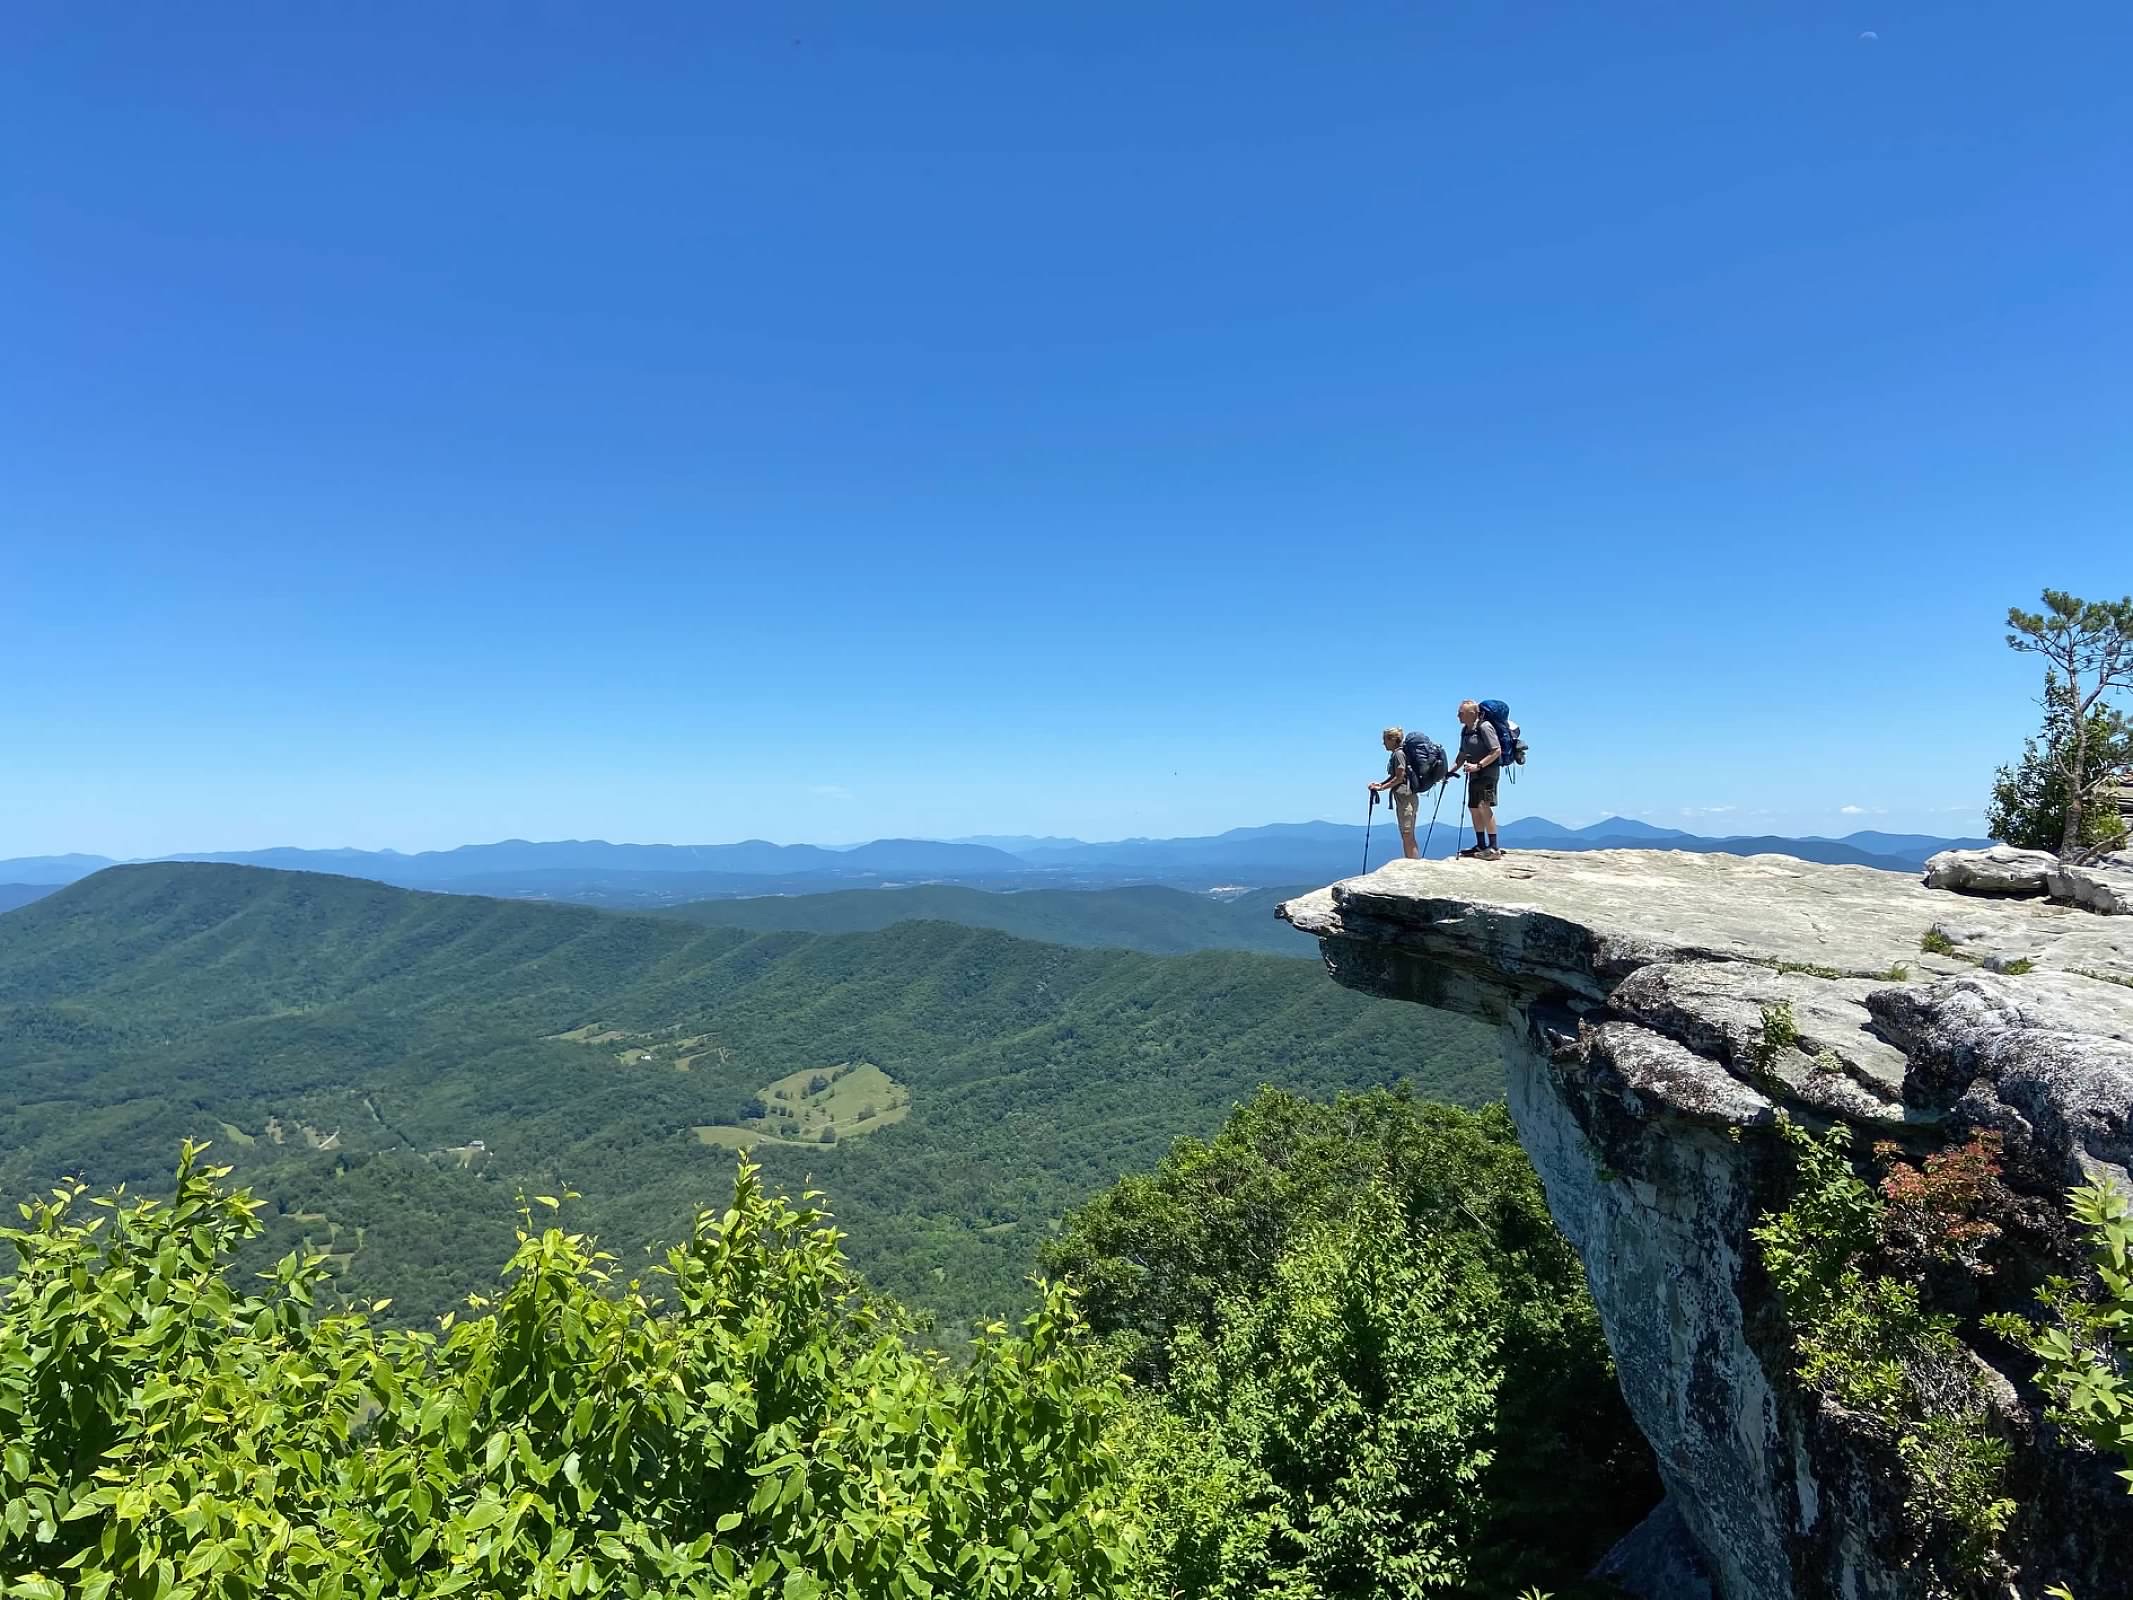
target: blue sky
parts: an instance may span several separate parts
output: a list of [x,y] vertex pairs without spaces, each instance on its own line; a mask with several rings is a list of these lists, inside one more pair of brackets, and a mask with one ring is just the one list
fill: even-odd
[[1358,811],[1385,721],[1449,730],[1461,694],[1508,698],[1536,751],[1508,809],[1582,822],[1616,810],[1716,832],[1974,828],[1990,772],[2033,722],[2033,672],[2000,644],[2000,615],[2048,584],[2096,594],[2133,588],[2133,318],[2127,315],[2130,12],[2114,4],[1226,4],[80,7],[29,0],[0,23],[0,709],[0,854],[307,845],[429,847],[509,836],[701,841],[988,832],[1167,834]]

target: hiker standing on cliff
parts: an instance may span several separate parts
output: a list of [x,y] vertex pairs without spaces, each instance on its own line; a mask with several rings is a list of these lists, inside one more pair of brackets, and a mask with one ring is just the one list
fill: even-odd
[[1387,794],[1396,817],[1404,858],[1418,860],[1420,853],[1415,834],[1419,797],[1409,784],[1406,760],[1403,750],[1404,730],[1397,725],[1383,729],[1382,742],[1389,755],[1386,779],[1368,785],[1371,795]]
[[1462,729],[1455,772],[1467,776],[1467,802],[1476,838],[1475,846],[1461,851],[1462,858],[1494,860],[1502,856],[1498,846],[1494,810],[1501,775],[1502,744],[1493,726],[1484,716],[1477,701],[1470,699],[1461,702],[1456,713]]

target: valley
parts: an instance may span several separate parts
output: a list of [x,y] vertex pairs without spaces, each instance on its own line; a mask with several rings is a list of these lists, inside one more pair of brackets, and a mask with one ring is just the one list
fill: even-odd
[[398,889],[361,880],[229,865],[173,864],[112,868],[0,918],[0,1193],[14,1201],[66,1176],[153,1190],[185,1136],[209,1139],[266,1201],[266,1231],[244,1257],[255,1268],[302,1241],[334,1252],[340,1290],[420,1321],[490,1287],[523,1193],[578,1192],[572,1215],[628,1260],[730,1184],[734,1148],[748,1145],[779,1187],[824,1189],[868,1279],[953,1325],[1011,1308],[1059,1216],[1122,1174],[1151,1165],[1179,1134],[1206,1133],[1264,1081],[1314,1095],[1404,1081],[1429,1097],[1477,1105],[1499,1094],[1494,1044],[1473,1024],[1338,989],[1309,962],[1256,951],[1205,949],[1170,955],[1037,942],[990,929],[917,921],[856,933],[772,931]]

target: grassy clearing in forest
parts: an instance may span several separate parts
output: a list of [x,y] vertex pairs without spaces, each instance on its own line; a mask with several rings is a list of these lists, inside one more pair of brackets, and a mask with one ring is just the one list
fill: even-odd
[[866,1135],[903,1120],[910,1113],[910,1092],[873,1063],[850,1063],[828,1068],[804,1069],[768,1084],[755,1096],[763,1112],[736,1125],[716,1124],[696,1127],[696,1135],[703,1144],[739,1149],[762,1143],[793,1145],[828,1144]]

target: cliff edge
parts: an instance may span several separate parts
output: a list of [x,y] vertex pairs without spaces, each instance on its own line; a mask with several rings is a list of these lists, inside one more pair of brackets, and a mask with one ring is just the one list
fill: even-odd
[[[2035,1227],[2005,1241],[2026,1270],[1995,1274],[1959,1312],[1966,1353],[1985,1372],[1998,1426],[2014,1449],[2005,1489],[2019,1507],[2002,1543],[2009,1570],[1994,1592],[2027,1595],[2067,1582],[2081,1600],[2133,1600],[2133,1503],[2109,1462],[2048,1424],[2021,1355],[1980,1329],[1984,1311],[2025,1308],[2045,1271],[2074,1271],[2079,1249],[2063,1225],[2065,1190],[2096,1178],[2133,1189],[2133,920],[2055,901],[2029,882],[1990,894],[1952,892],[1891,873],[1766,856],[1520,851],[1497,863],[1400,861],[1285,904],[1280,915],[1320,939],[1329,971],[1351,987],[1482,1017],[1502,1028],[1509,1104],[1558,1223],[1582,1256],[1629,1406],[1653,1449],[1670,1497],[1646,1546],[1693,1544],[1712,1591],[1728,1600],[1875,1600],[1936,1592],[1904,1517],[1901,1473],[1830,1405],[1794,1381],[1791,1341],[1749,1230],[1789,1193],[1794,1165],[1776,1123],[1856,1127],[1855,1150],[1893,1140],[1914,1160],[1990,1129],[2004,1139],[2003,1180]],[[1675,1577],[1629,1582],[1656,1597],[1695,1594],[1672,1548],[1642,1564]]]

